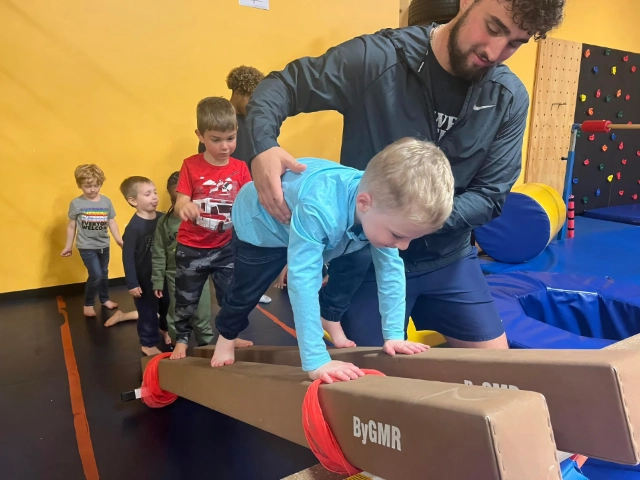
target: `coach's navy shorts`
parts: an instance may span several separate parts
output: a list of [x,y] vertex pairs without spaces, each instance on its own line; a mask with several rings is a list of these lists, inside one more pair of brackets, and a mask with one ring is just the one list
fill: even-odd
[[[505,332],[501,319],[495,306],[486,280],[481,270],[477,255],[475,247],[471,253],[449,265],[434,271],[408,273],[407,278],[407,309],[405,313],[405,332],[410,316],[418,330],[434,330],[445,336],[464,341],[477,342],[492,340],[500,336]],[[379,346],[384,343],[381,326],[374,269],[372,265],[364,280],[352,298],[350,308],[343,316],[341,323],[348,338],[352,340],[359,346]]]

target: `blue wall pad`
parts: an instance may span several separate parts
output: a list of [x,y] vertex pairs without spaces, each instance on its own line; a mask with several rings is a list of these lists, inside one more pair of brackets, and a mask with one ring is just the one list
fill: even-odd
[[516,265],[501,263],[486,259],[481,259],[481,265],[485,274],[490,274],[524,270],[542,272],[574,273],[589,276],[609,276],[612,280],[640,284],[640,227],[626,224],[605,221],[581,217],[575,219],[575,238],[552,243],[537,257],[524,264]]
[[590,218],[635,225],[640,225],[640,204],[630,204],[628,205],[622,205],[588,210],[584,212],[584,216]]
[[614,281],[608,278],[543,272],[510,272],[505,274],[489,275],[487,280],[497,308],[503,321],[511,348],[558,349],[600,349],[640,332],[640,288],[636,285]]

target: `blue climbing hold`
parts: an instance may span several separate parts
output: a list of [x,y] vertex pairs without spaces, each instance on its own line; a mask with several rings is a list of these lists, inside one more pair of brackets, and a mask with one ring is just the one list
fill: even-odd
[[602,191],[598,188],[595,193],[595,196],[600,196],[601,192]]
[[578,184],[578,180],[579,182],[578,178],[573,178],[573,184]]
[[616,136],[615,133],[612,133],[611,136],[611,140],[616,140]]
[[595,66],[593,68],[593,73],[597,74],[598,72],[598,68],[599,67]]

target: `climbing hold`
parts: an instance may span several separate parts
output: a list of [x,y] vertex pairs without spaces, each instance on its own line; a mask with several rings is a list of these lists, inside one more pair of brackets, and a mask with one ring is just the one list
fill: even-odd
[[607,95],[605,99],[606,102],[610,102],[611,100],[611,96],[609,95]]
[[602,191],[598,188],[595,193],[596,198],[598,196],[600,196],[601,192]]
[[578,138],[581,137],[582,132],[580,131],[582,130],[577,130],[576,133],[576,135]]
[[629,60],[629,56],[627,55],[626,54],[623,58],[623,61],[626,62]]
[[623,113],[621,110],[617,115],[618,118],[622,118],[623,117]]
[[608,56],[610,55],[611,51],[611,49],[610,48],[606,48],[604,52],[605,55]]
[[616,75],[617,71],[617,67],[615,66],[613,66],[611,70],[611,74],[614,75]]
[[590,162],[589,159],[585,159],[583,162],[583,165],[587,166],[587,164],[588,166]]
[[613,178],[613,175],[609,175],[607,178],[608,183],[609,182],[612,182]]
[[636,72],[637,68],[636,66],[632,66],[631,68],[631,72],[634,73]]
[[599,71],[597,66],[594,66],[592,70],[594,74],[597,74],[598,72]]
[[627,101],[630,100],[631,97],[628,93],[625,98]]
[[620,97],[622,95],[622,91],[620,88],[616,93],[616,97]]
[[584,94],[581,94],[580,96],[580,100],[583,102],[585,102],[587,98],[588,97]]
[[640,157],[640,151],[638,151],[637,150],[636,155]]
[[600,98],[601,94],[601,90],[599,89],[598,89],[595,94],[596,98]]
[[591,49],[586,49],[584,53],[584,57],[587,58],[589,58],[591,53],[590,50]]
[[591,116],[594,114],[594,110],[593,108],[589,108],[587,112],[588,115]]
[[610,138],[612,139],[610,140],[616,140],[616,136],[615,133],[612,133]]
[[620,190],[619,193],[620,196],[623,196],[624,194],[624,190]]
[[624,148],[624,142],[620,142],[618,146],[618,149],[621,150]]
[[627,159],[622,159],[621,162],[623,165],[626,165],[627,161]]
[[573,182],[574,184],[578,184],[578,180],[579,182],[578,178],[573,178]]
[[608,150],[608,146],[607,145],[603,145],[601,148],[602,151],[605,152]]
[[621,179],[621,172],[617,172],[616,175],[616,179],[619,180]]
[[599,168],[600,171],[604,170],[605,166],[604,164],[600,164],[598,168]]
[[588,197],[583,197],[582,201],[583,201],[584,204],[587,204],[588,202]]
[[590,140],[588,141],[594,141],[595,139],[595,134],[591,134],[588,139]]
[[634,200],[637,200],[638,196],[639,195],[635,194],[630,197]]

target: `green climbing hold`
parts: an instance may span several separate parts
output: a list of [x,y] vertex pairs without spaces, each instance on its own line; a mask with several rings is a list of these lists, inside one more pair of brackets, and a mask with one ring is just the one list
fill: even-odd
[[576,135],[578,137],[582,136],[581,135],[581,130],[577,130]]
[[598,168],[599,168],[600,171],[604,170],[605,166],[604,164],[600,164]]
[[588,197],[583,197],[582,201],[583,201],[584,204],[587,204],[588,202]]
[[622,118],[623,117],[623,113],[622,111],[618,113],[617,116],[618,118]]
[[609,56],[611,53],[611,49],[609,48],[608,47],[605,51],[605,55]]
[[607,101],[605,102],[610,102],[611,100],[611,95],[607,95],[605,99]]

